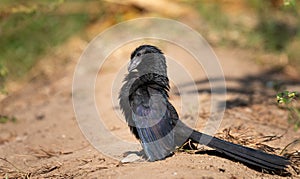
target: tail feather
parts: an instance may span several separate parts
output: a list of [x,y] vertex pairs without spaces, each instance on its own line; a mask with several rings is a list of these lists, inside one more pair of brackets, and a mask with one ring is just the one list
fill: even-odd
[[[208,146],[237,160],[259,167],[266,169],[273,170],[281,170],[286,168],[290,163],[290,161],[286,158],[272,154],[269,154],[262,151],[243,146],[229,142],[201,133],[197,131],[193,131],[190,137],[193,141],[198,143],[207,145]],[[203,141],[207,141],[208,143],[203,142]]]

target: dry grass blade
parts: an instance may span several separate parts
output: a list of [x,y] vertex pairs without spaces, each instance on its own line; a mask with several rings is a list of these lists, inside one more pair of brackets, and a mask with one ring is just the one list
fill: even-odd
[[252,130],[245,128],[241,125],[234,127],[226,128],[221,132],[223,133],[219,133],[218,136],[223,139],[234,143],[247,146],[256,148],[262,150],[266,152],[277,153],[275,152],[281,149],[279,148],[271,147],[271,146],[264,144],[264,142],[268,142],[280,139],[283,135],[278,136],[278,135],[265,136],[261,134],[253,134]]
[[296,172],[297,175],[300,175],[300,149],[299,151],[300,143],[300,139],[297,139],[287,145],[286,146],[282,151],[281,154],[282,154],[286,157],[291,161],[291,165],[292,169]]
[[32,173],[35,175],[46,174],[51,172],[55,170],[60,168],[62,165],[63,164],[57,164],[55,165],[47,165],[43,166],[35,171],[35,172]]
[[300,139],[297,139],[292,142],[286,145],[283,150],[282,150],[280,154],[286,155],[284,154],[287,153],[292,153],[288,151],[292,151],[294,149],[292,148],[297,148],[297,144],[298,146],[300,143]]
[[200,149],[198,149],[198,145],[193,143],[191,140],[189,140],[183,144],[183,145],[176,150],[179,152],[186,152],[192,154],[194,154],[202,150]]
[[9,161],[5,158],[0,157],[0,160],[3,160],[4,161],[13,167],[16,170],[3,171],[5,170],[0,170],[0,174],[1,173],[5,174],[6,178],[23,178],[27,179],[31,177],[29,176],[32,174],[25,172],[19,168],[11,162]]
[[22,170],[21,170],[12,163],[5,158],[0,157],[0,160],[2,160],[6,162],[15,168],[18,172],[22,172]]
[[288,158],[289,158],[289,161],[290,159],[292,169],[296,172],[297,175],[300,175],[300,151],[295,151],[297,152],[288,153],[287,152],[284,156]]
[[60,151],[56,151],[44,149],[43,148],[37,149],[32,149],[32,148],[29,150],[33,151],[34,154],[33,155],[38,158],[49,158],[61,155],[66,155],[74,153],[71,151],[66,152]]
[[265,144],[259,143],[257,143],[256,146],[257,148],[263,151],[273,153],[277,153],[275,152],[281,149],[279,148],[271,147]]
[[50,158],[56,156],[58,156],[58,153],[50,150],[40,149],[31,149],[34,153],[33,155],[38,158]]
[[246,134],[249,132],[248,129],[245,129],[241,126],[236,126],[238,127],[233,127],[227,128],[222,131],[222,133],[219,133],[219,137],[231,142],[238,144],[244,145],[248,145],[256,143],[253,141],[256,139],[252,138],[254,137]]
[[261,141],[262,142],[267,142],[276,140],[282,138],[283,135],[277,136],[278,135],[274,135],[270,136],[263,136],[260,138],[265,140]]

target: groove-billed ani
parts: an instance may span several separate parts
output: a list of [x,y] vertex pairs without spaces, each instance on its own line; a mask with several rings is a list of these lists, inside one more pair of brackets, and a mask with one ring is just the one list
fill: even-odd
[[167,68],[165,58],[161,50],[154,46],[148,45],[142,45],[135,49],[131,56],[131,60],[128,67],[129,74],[125,77],[124,84],[121,89],[120,96],[120,106],[124,114],[131,131],[140,142],[147,157],[150,161],[160,160],[174,153],[175,148],[184,144],[188,140],[206,145],[239,161],[243,162],[266,169],[273,170],[278,170],[283,169],[290,164],[289,160],[283,157],[270,154],[257,150],[228,142],[196,131],[188,127],[180,121],[176,110],[168,100],[169,81],[167,75]]

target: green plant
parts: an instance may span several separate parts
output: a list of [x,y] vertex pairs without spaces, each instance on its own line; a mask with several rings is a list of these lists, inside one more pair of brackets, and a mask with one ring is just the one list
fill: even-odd
[[297,108],[297,100],[299,97],[299,93],[297,92],[284,91],[277,94],[277,103],[283,107],[288,110],[288,118],[291,123],[295,125],[294,126],[295,130],[298,130],[300,126],[300,110],[299,105]]
[[0,63],[0,93],[4,93],[4,94],[6,93],[5,84],[6,79],[8,72],[7,68],[3,65]]
[[4,116],[0,115],[0,124],[3,123],[1,124],[5,123],[9,122],[7,121],[15,122],[18,120],[14,117]]
[[296,3],[296,1],[294,0],[284,0],[284,6],[290,6],[295,7]]

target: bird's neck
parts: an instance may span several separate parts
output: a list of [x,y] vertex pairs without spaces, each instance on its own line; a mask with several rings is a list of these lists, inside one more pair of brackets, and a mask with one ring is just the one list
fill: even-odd
[[165,64],[163,63],[160,63],[156,64],[147,64],[144,66],[140,67],[140,70],[138,72],[139,76],[143,76],[149,74],[156,74],[160,76],[163,76],[167,78],[167,68]]

